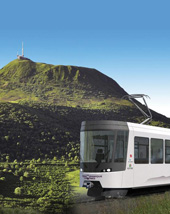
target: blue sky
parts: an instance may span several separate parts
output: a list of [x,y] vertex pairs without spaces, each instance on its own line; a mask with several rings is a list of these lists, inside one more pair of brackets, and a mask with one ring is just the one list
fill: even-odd
[[25,56],[31,58],[33,61],[53,64],[74,65],[95,68],[117,81],[128,93],[143,93],[148,94],[151,98],[148,102],[150,108],[163,114],[170,117],[170,23],[169,25],[170,15],[169,11],[170,5],[170,1],[153,1],[119,0],[121,1],[109,0],[104,1],[98,0],[85,1],[81,0],[51,0],[45,1],[41,0],[19,1],[7,0],[1,2],[0,25],[0,68],[16,58],[17,50],[21,55],[21,43],[24,42],[25,52]]

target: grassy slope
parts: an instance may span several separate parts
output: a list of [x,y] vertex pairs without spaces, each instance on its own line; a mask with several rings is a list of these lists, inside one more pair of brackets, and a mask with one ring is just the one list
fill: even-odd
[[[73,158],[79,154],[79,132],[82,120],[116,120],[123,121],[140,122],[142,119],[140,112],[129,102],[120,98],[127,93],[113,80],[94,69],[72,66],[58,66],[41,63],[37,63],[27,60],[14,60],[0,70],[0,124],[1,128],[0,141],[0,147],[3,160],[7,154],[12,159],[18,158],[19,159],[48,156],[53,158],[55,156],[59,157],[63,156]],[[153,112],[153,125],[170,127],[170,119]]]
[[13,101],[17,102],[22,101],[31,101],[47,102],[54,103],[62,105],[75,107],[76,106],[95,108],[101,105],[105,107],[112,106],[114,102],[118,105],[130,105],[129,102],[120,100],[121,97],[127,93],[115,82],[115,81],[96,70],[87,68],[72,66],[64,66],[58,65],[58,66],[41,63],[35,63],[31,61],[25,60],[14,60],[0,70],[0,100],[5,101]]

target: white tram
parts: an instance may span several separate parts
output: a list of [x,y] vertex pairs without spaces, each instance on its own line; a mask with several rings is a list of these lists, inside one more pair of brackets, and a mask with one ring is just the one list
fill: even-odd
[[146,125],[127,122],[123,122],[105,120],[101,121],[90,121],[82,122],[81,127],[81,134],[80,155],[81,159],[80,164],[80,186],[88,188],[88,195],[96,197],[99,196],[111,196],[116,197],[125,195],[129,189],[166,185],[170,185],[170,129],[157,127]]

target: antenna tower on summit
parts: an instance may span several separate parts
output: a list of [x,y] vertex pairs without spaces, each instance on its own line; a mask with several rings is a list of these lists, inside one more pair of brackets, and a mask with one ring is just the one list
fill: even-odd
[[22,55],[18,55],[18,51],[17,54],[17,58],[20,60],[31,60],[25,57],[24,56],[24,43],[22,41]]
[[24,58],[24,46],[22,41],[22,55]]

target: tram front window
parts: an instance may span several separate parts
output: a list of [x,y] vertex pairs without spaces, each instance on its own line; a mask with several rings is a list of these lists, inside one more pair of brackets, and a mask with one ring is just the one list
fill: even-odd
[[104,162],[111,162],[112,160],[112,155],[115,137],[115,133],[112,131],[84,131],[86,132],[81,132],[81,149],[80,154],[83,162],[99,162],[97,163]]
[[127,147],[127,141],[128,132],[126,131],[122,131],[114,130],[112,131],[85,131],[81,132],[81,139],[80,154],[82,169],[83,167],[85,171],[99,171],[105,168],[113,168],[113,164],[124,163],[125,163],[126,159]]

